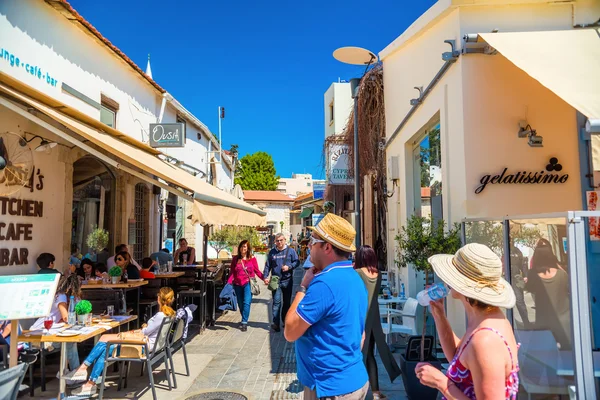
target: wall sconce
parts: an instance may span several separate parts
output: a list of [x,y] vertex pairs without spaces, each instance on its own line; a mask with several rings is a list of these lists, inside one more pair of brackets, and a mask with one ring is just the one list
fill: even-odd
[[543,137],[538,135],[537,134],[536,130],[531,127],[526,121],[520,121],[519,126],[518,137],[523,138],[528,137],[528,145],[532,147],[543,147]]
[[36,138],[37,138],[41,139],[40,143],[34,150],[37,152],[45,152],[46,154],[50,154],[53,148],[57,146],[58,143],[49,141],[35,134],[32,138],[28,139],[22,138],[20,145],[24,148],[28,142],[29,143],[35,139]]

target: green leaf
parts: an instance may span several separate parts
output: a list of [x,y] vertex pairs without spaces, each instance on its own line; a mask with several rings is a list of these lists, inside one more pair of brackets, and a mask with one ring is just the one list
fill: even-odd
[[118,266],[113,266],[108,272],[109,276],[114,277],[120,277],[122,274],[122,269]]
[[109,240],[109,231],[95,227],[88,235],[86,241],[87,246],[99,252],[108,246]]
[[75,306],[75,313],[78,315],[82,315],[89,314],[92,310],[92,305],[90,301],[86,300],[80,300]]
[[279,176],[276,175],[276,170],[271,155],[265,152],[258,152],[253,154],[248,154],[241,158],[239,167],[236,171],[234,183],[240,185],[243,190],[263,190],[272,191],[276,190],[279,182]]

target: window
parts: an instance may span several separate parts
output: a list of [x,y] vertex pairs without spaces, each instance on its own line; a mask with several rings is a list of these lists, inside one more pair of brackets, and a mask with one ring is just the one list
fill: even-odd
[[132,255],[135,260],[139,262],[148,254],[149,254],[148,249],[149,213],[148,209],[149,191],[145,183],[138,183],[135,187],[135,207],[134,211],[135,217],[135,243],[133,246],[133,253]]
[[119,107],[118,103],[113,100],[102,94],[101,98],[100,121],[108,126],[112,128],[116,128],[116,118]]
[[442,172],[441,155],[440,126],[439,122],[435,122],[430,128],[426,129],[414,150],[415,161],[414,168],[415,194],[415,213],[420,216],[430,218],[433,220],[439,220],[443,219],[442,208]]
[[333,123],[334,119],[334,104],[332,101],[329,106],[329,120],[330,124]]
[[307,187],[311,187],[311,183],[309,182],[307,182]]

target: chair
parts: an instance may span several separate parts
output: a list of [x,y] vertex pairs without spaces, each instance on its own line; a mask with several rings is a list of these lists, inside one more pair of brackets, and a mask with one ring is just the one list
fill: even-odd
[[169,360],[170,358],[172,377],[173,375],[173,386],[176,390],[177,386],[173,357],[173,355],[177,350],[182,349],[183,353],[186,370],[186,376],[190,376],[187,354],[185,346],[185,340],[183,337],[184,330],[186,321],[182,318],[177,320],[176,320],[174,329],[169,342],[166,349]]
[[203,329],[205,325],[206,321],[207,278],[207,274],[203,273],[201,275],[201,279],[197,281],[199,289],[182,290],[178,292],[178,304],[177,308],[182,308],[189,304],[196,304],[196,299],[198,299],[198,310],[199,314],[200,328]]
[[[417,335],[416,316],[418,305],[418,301],[413,298],[408,298],[402,310],[398,310],[388,307],[380,309],[382,320],[385,320],[381,324],[383,331],[386,336],[386,341],[389,345],[389,335],[393,333],[411,335]],[[402,324],[397,324],[393,322],[393,317],[401,317]]]
[[103,311],[107,310],[107,306],[112,305],[115,311],[122,309],[122,292],[119,290],[107,289],[103,289],[88,289],[82,291],[82,298],[91,302],[94,313],[99,313]]
[[17,399],[19,392],[20,387],[26,372],[28,364],[22,363],[14,367],[0,371],[0,399],[7,400],[13,400]]
[[521,330],[517,330],[515,334],[517,341],[521,343],[521,347],[518,353],[519,367],[520,368],[519,375],[520,382],[527,393],[529,400],[533,394],[544,394],[569,395],[568,387],[574,384],[574,379],[566,377],[558,376],[555,369],[550,366],[538,361],[533,357],[527,356],[528,352],[532,352],[537,351],[550,353],[554,359],[558,360],[560,356],[556,340],[550,330],[533,330],[529,331]]
[[145,306],[144,315],[143,313],[144,322],[147,322],[155,313],[155,308],[157,311],[158,307],[157,296],[160,290],[161,286],[161,279],[157,278],[158,279],[148,279],[148,284],[141,288],[140,298],[139,302],[140,306]]
[[[173,323],[174,317],[165,317],[160,326],[152,351],[149,351],[147,341],[125,340],[116,340],[107,342],[105,357],[105,362],[101,381],[105,382],[108,364],[114,362],[127,363],[127,371],[125,377],[125,388],[127,385],[127,381],[131,362],[137,362],[142,364],[142,375],[146,366],[146,368],[154,400],[157,399],[155,387],[152,373],[154,366],[164,363],[165,367],[169,390],[172,390],[171,377],[171,369],[169,366],[169,360],[167,351],[168,339]],[[141,346],[143,350],[143,355],[139,358],[131,358],[119,356],[119,348],[110,355],[110,348],[112,344],[123,345],[134,345]],[[124,368],[119,368],[119,384],[118,391],[121,387],[122,375]],[[105,385],[100,385],[99,399],[102,399]]]

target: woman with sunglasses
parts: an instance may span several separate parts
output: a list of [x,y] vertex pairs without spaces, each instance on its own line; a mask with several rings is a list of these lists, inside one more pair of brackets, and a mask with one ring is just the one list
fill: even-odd
[[115,257],[115,261],[117,266],[119,266],[122,270],[122,274],[127,273],[129,279],[140,279],[139,271],[135,265],[131,261],[131,257],[129,253],[125,251],[120,251]]
[[232,284],[237,298],[238,305],[242,318],[240,326],[240,330],[244,332],[247,331],[247,327],[252,299],[252,294],[251,290],[250,279],[257,277],[264,281],[263,273],[259,270],[257,260],[252,254],[251,246],[248,240],[244,240],[239,243],[237,255],[233,257],[230,269],[230,275],[227,283]]

